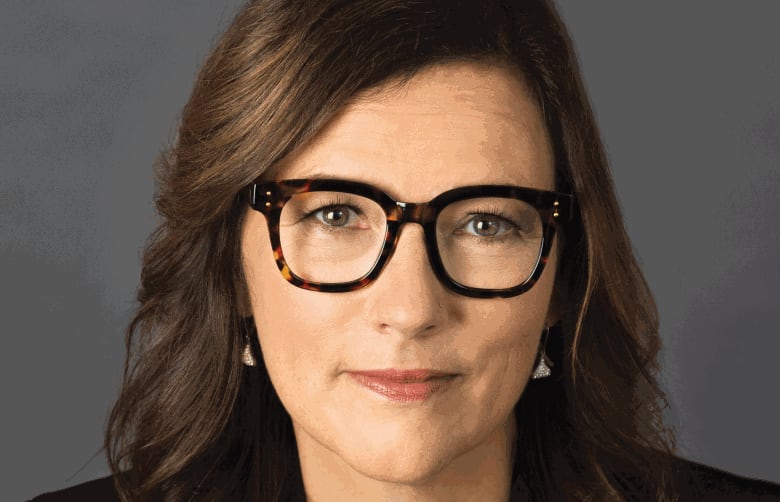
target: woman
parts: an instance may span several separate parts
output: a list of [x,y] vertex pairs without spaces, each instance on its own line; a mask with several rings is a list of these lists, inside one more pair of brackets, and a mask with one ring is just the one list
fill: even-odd
[[102,499],[119,495],[126,500],[685,500],[718,496],[780,495],[777,486],[734,476],[675,458],[673,436],[661,423],[665,401],[655,377],[659,343],[655,307],[623,229],[604,154],[566,33],[552,5],[545,2],[330,1],[306,3],[259,1],[246,5],[206,62],[185,111],[176,144],[160,163],[158,207],[162,220],[145,253],[138,312],[128,331],[128,362],[122,392],[110,418],[105,444],[114,476],[50,496]]

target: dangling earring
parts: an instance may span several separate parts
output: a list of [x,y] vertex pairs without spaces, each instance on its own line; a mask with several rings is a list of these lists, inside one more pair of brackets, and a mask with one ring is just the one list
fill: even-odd
[[543,336],[539,357],[539,361],[531,376],[532,379],[539,379],[551,376],[551,367],[553,364],[546,355],[545,352],[546,343],[549,332],[549,327],[546,327]]
[[252,367],[256,366],[256,361],[252,351],[250,343],[247,336],[245,337],[246,341],[243,351],[242,356],[242,360],[243,364],[247,366]]

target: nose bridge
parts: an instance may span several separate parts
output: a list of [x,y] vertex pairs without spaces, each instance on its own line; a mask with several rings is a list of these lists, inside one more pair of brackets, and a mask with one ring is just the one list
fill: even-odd
[[[410,337],[432,332],[431,329],[443,323],[443,301],[441,288],[431,267],[428,246],[423,225],[424,221],[425,204],[397,203],[397,209],[393,218],[396,234],[382,274],[378,279],[380,294],[376,295],[369,309],[379,332],[386,333],[394,333]],[[404,243],[404,223],[417,223],[421,225],[418,232],[409,232],[410,228],[406,228],[406,238]]]
[[428,203],[396,202],[396,210],[386,219],[393,222],[397,232],[394,241],[391,245],[390,256],[394,256],[405,223],[416,223],[420,225],[424,251],[427,258],[426,262],[428,266],[433,266],[432,260],[430,243],[428,241],[428,236],[425,230],[425,224],[433,217]]
[[428,205],[423,203],[396,202],[397,211],[396,211],[388,217],[388,220],[398,222],[399,225],[408,222],[423,225],[427,216],[427,211]]
[[389,264],[394,256],[397,256],[402,234],[406,223],[416,223],[421,226],[419,234],[415,237],[413,231],[409,237],[413,240],[419,239],[418,243],[408,242],[404,246],[413,246],[422,251],[422,262],[415,265],[426,270],[419,269],[418,272],[426,276],[430,273],[439,281],[443,281],[436,270],[435,261],[437,251],[430,241],[426,226],[434,217],[434,209],[426,203],[396,202],[396,210],[393,214],[388,216],[388,220],[393,222],[395,237],[389,244],[389,253],[385,264]]
[[395,201],[395,210],[387,214],[387,221],[394,230],[392,231],[395,235],[393,239],[385,244],[389,247],[384,251],[388,252],[386,264],[390,261],[392,257],[396,255],[397,248],[404,227],[404,223],[416,223],[420,225],[424,253],[427,258],[426,262],[430,265],[429,247],[428,238],[425,231],[425,226],[426,220],[429,216],[428,207],[428,203],[415,203]]

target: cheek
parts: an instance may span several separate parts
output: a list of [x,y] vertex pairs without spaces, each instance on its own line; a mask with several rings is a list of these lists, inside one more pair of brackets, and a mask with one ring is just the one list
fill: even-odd
[[254,318],[263,359],[275,388],[279,389],[279,385],[293,388],[302,385],[297,365],[311,357],[306,348],[313,346],[307,337],[316,331],[307,329],[308,319],[290,291],[295,289],[284,280],[275,263],[264,217],[257,212],[250,212],[247,216],[242,237],[242,253],[243,267],[252,314]]
[[262,265],[257,276],[263,279],[253,281],[251,288],[252,292],[252,308],[258,335],[259,342],[267,369],[275,386],[281,395],[287,387],[297,387],[304,384],[303,370],[311,371],[323,355],[322,338],[317,336],[317,317],[301,296],[304,291],[293,287],[284,280],[272,260],[262,260]]
[[298,288],[288,283],[282,276],[273,258],[264,220],[259,222],[249,220],[248,225],[251,230],[244,233],[255,237],[244,240],[243,246],[244,268],[253,315],[264,362],[275,389],[286,409],[292,413],[303,403],[313,404],[323,393],[323,382],[326,386],[338,370],[341,355],[345,352],[344,341],[337,335],[339,325],[347,316],[346,308],[333,301],[331,296]]
[[479,377],[474,388],[476,401],[494,400],[517,400],[528,383],[538,352],[541,335],[548,324],[549,313],[556,265],[554,254],[541,278],[530,291],[517,297],[475,303],[467,321],[470,328],[465,331],[468,335],[461,346],[462,353],[471,360]]
[[536,358],[539,339],[544,328],[545,316],[541,303],[525,303],[509,301],[494,304],[489,308],[481,310],[476,317],[479,321],[471,324],[477,329],[469,330],[472,337],[463,349],[471,361],[474,369],[475,379],[472,389],[474,402],[493,403],[503,410],[513,406],[522,393],[526,385]]

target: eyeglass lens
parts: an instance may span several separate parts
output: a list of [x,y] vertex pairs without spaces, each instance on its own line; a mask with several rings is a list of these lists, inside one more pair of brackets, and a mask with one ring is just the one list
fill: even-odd
[[[543,238],[543,225],[538,211],[526,202],[517,199],[497,197],[477,197],[452,202],[441,210],[436,221],[436,247],[447,274],[454,280],[467,287],[493,289],[511,288],[523,283],[533,274],[541,254]],[[373,200],[352,193],[329,191],[297,193],[285,204],[280,216],[280,243],[287,265],[294,274],[307,281],[332,284],[350,282],[365,276],[372,269],[379,258],[385,243],[387,222],[383,208]]]

